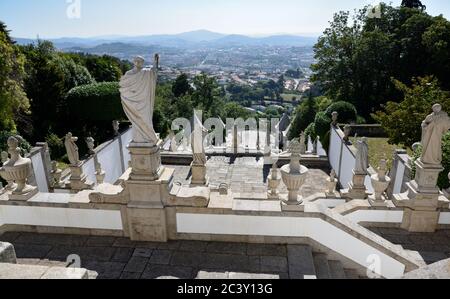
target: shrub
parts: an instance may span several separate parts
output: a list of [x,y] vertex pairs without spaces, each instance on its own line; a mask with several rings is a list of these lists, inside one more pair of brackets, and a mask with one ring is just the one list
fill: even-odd
[[310,124],[314,122],[315,117],[317,110],[315,99],[310,96],[307,100],[302,103],[296,110],[295,116],[289,133],[289,139],[293,139],[298,137],[302,131],[304,131]]
[[337,112],[339,113],[339,122],[342,123],[351,123],[356,121],[357,119],[357,111],[354,105],[348,102],[342,101],[341,101],[333,103],[331,106],[329,106],[326,111],[327,116],[331,118],[332,113],[336,111]]
[[317,136],[315,128],[315,123],[311,123],[306,129],[305,132],[306,136],[310,136],[312,140],[316,139]]
[[316,135],[320,137],[321,141],[322,144],[325,149],[328,149],[329,145],[330,133],[330,128],[331,120],[325,112],[318,112],[316,116],[314,124],[314,127]]
[[104,82],[100,83],[95,83],[76,87],[70,90],[66,97],[66,100],[71,114],[82,120],[95,121],[111,121],[116,119],[120,120],[125,118],[125,116],[121,103],[119,88],[119,83],[115,82]]
[[58,137],[55,133],[50,133],[45,139],[49,147],[52,158],[57,160],[64,156],[66,153],[64,144],[63,139]]

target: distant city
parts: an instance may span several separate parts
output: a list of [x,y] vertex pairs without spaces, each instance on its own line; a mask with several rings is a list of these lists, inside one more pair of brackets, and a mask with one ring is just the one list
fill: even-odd
[[[311,74],[310,67],[314,60],[313,46],[318,38],[287,35],[281,35],[262,37],[250,37],[242,35],[226,35],[203,30],[174,35],[158,35],[135,37],[125,37],[117,36],[90,38],[60,38],[51,40],[58,49],[65,52],[80,52],[99,55],[110,55],[125,60],[130,60],[137,55],[144,56],[150,65],[154,53],[161,53],[161,79],[174,80],[180,73],[185,73],[192,77],[202,72],[215,77],[220,85],[226,85],[232,83],[251,86],[261,81],[277,80],[282,75],[289,71],[296,76],[285,76],[285,90],[296,92],[305,92],[310,86],[309,78]],[[16,38],[17,43],[25,45],[36,40]]]

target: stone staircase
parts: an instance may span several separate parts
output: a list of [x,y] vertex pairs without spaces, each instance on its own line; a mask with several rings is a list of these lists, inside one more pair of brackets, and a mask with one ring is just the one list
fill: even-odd
[[289,275],[291,279],[364,279],[367,277],[360,276],[357,270],[353,269],[349,269],[344,266],[342,262],[338,260],[330,259],[327,254],[323,253],[314,252],[310,245],[289,245],[288,248]]

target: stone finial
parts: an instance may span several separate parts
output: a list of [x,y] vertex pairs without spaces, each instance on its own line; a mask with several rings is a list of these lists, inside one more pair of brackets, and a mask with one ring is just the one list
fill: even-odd
[[317,136],[313,144],[313,149],[312,153],[313,155],[317,155],[318,153],[318,145],[320,142],[320,138],[321,137]]
[[337,196],[336,188],[338,183],[337,176],[337,175],[334,169],[333,169],[330,174],[330,178],[328,179],[327,186],[326,194],[327,198],[336,198]]
[[337,127],[338,123],[338,119],[339,113],[335,111],[332,114],[332,125],[333,127]]
[[96,159],[95,160],[95,170],[96,170],[95,174],[97,182],[99,185],[104,183],[104,181],[106,174],[102,169],[101,163]]
[[272,166],[268,179],[268,199],[275,200],[279,200],[279,195],[278,188],[281,182],[281,177],[280,177],[278,169],[277,162],[275,162]]
[[344,142],[348,145],[349,145],[353,144],[350,141],[351,127],[350,125],[346,125],[344,128],[344,139],[343,137]]
[[120,123],[118,120],[113,120],[112,122],[113,132],[114,130],[114,135],[117,136],[119,135]]
[[57,163],[56,161],[52,161],[51,164],[52,187],[61,187],[63,186],[63,182],[61,180],[62,174],[62,170],[57,167]]
[[302,155],[306,154],[307,149],[306,148],[306,136],[305,132],[301,132],[300,136],[300,140],[299,140],[301,148],[301,153]]
[[92,137],[88,137],[87,139],[86,137],[86,142],[88,149],[88,151],[90,155],[94,155],[95,153],[95,149],[94,151],[95,145],[95,141]]

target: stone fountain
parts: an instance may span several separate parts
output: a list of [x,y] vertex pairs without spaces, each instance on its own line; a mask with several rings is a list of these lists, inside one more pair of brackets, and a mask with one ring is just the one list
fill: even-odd
[[8,146],[8,152],[11,158],[5,162],[0,170],[0,174],[2,178],[9,182],[9,186],[12,192],[9,196],[9,200],[28,200],[38,192],[37,187],[31,186],[27,184],[28,177],[30,176],[32,170],[31,166],[32,164],[31,159],[22,157],[18,139],[14,137],[10,137],[7,142]]
[[287,200],[282,200],[282,209],[289,211],[296,211],[300,210],[299,206],[304,202],[300,196],[299,198],[299,191],[304,182],[306,178],[306,174],[310,171],[305,167],[300,164],[301,152],[302,147],[298,140],[292,140],[289,147],[290,159],[291,159],[290,164],[286,165],[281,168],[282,179],[287,188],[289,192]]

